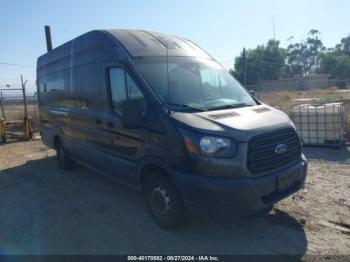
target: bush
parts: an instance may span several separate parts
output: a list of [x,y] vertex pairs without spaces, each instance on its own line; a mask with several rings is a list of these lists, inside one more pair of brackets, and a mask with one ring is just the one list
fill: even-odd
[[348,85],[347,81],[343,80],[338,80],[335,82],[335,86],[339,88],[340,89],[346,89]]

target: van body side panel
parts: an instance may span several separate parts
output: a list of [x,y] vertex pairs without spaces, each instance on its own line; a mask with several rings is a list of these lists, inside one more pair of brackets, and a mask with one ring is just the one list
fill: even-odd
[[103,113],[102,101],[103,91],[101,87],[102,77],[104,73],[101,64],[104,54],[105,35],[98,32],[91,32],[75,39],[54,50],[38,59],[38,67],[37,72],[39,96],[39,101],[41,125],[41,131],[44,143],[51,147],[54,147],[53,142],[54,137],[58,136],[71,156],[80,161],[88,163],[92,162],[95,167],[106,171],[105,165],[106,155],[104,148],[107,141],[100,127],[102,125]]

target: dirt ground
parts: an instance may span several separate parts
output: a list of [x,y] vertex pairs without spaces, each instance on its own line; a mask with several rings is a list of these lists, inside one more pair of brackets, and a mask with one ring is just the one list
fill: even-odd
[[268,215],[257,218],[242,219],[235,221],[222,221],[193,217],[188,225],[175,231],[168,232],[157,227],[151,220],[147,213],[141,195],[123,187],[110,180],[82,167],[72,171],[61,171],[56,164],[55,152],[44,146],[39,140],[24,142],[11,142],[0,145],[0,254],[161,254],[293,254],[302,257],[306,255],[331,255],[350,254],[350,148],[340,150],[320,148],[305,148],[305,153],[309,160],[309,172],[305,188],[294,195],[280,202]]

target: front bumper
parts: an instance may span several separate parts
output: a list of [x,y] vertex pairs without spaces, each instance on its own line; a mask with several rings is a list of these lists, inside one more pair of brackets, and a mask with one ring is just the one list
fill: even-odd
[[[293,165],[275,173],[255,178],[216,178],[190,175],[179,173],[173,174],[173,178],[182,197],[186,205],[190,212],[203,215],[208,214],[222,214],[226,215],[230,214],[239,215],[256,213],[269,207],[278,201],[292,194],[300,189],[304,184],[307,172],[307,163],[304,156],[300,161]],[[287,184],[281,179],[287,176],[292,179]]]

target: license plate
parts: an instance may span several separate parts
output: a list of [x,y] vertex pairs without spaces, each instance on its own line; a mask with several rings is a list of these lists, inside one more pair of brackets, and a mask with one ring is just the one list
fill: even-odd
[[278,181],[278,189],[279,191],[283,191],[290,187],[294,185],[296,177],[294,173],[288,173],[290,174],[286,174],[279,176]]

